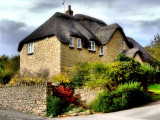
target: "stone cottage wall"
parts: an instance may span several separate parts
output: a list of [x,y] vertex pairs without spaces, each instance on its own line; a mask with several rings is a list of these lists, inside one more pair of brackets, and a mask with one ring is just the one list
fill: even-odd
[[96,89],[98,90],[93,89],[95,90],[84,88],[78,89],[78,88],[74,90],[74,93],[79,99],[80,104],[86,107],[88,107],[89,103],[90,103],[96,98],[98,98],[96,97],[100,94],[98,93],[101,93],[104,91],[101,89]]
[[[102,62],[109,63],[114,61],[117,55],[121,52],[122,48],[122,42],[124,39],[121,32],[118,29],[114,34],[111,39],[104,47],[104,55],[102,56],[98,55],[100,54],[99,46],[96,45],[95,47],[96,51],[94,52],[89,51],[88,48],[81,47],[83,48],[81,49],[77,49],[77,39],[78,38],[74,37],[74,48],[70,48],[69,45],[68,45],[61,43],[61,65],[62,69],[67,66],[67,67],[71,67],[75,65],[78,62]],[[129,48],[126,43],[125,47],[126,49],[130,49]]]
[[46,100],[47,92],[46,85],[41,85],[27,86],[21,85],[23,86],[10,87],[6,87],[0,88],[0,109],[10,109],[19,111],[29,113],[43,116],[45,115],[46,107]]
[[34,74],[38,72],[48,71],[50,74],[50,76],[57,74],[59,74],[61,72],[60,65],[60,43],[58,39],[54,36],[50,36],[52,37],[48,37],[41,40],[37,41],[34,42],[34,53],[32,54],[28,54],[28,45],[26,44],[25,43],[20,53],[20,71],[22,74],[26,70]]

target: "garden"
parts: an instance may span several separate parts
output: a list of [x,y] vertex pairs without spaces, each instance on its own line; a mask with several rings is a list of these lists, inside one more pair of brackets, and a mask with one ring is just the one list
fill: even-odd
[[[53,94],[47,97],[47,103],[46,116],[51,117],[62,116],[79,115],[83,115],[90,114],[96,112],[110,112],[132,108],[150,102],[154,100],[160,99],[160,82],[159,77],[156,77],[160,70],[159,66],[153,66],[147,63],[141,64],[133,59],[125,56],[124,54],[119,54],[116,58],[115,62],[107,64],[105,63],[86,63],[88,62],[82,63],[77,63],[77,65],[69,69],[67,68],[61,73],[51,78],[48,77],[48,71],[40,71],[33,75],[26,71],[24,75],[19,75],[19,58],[17,57],[9,58],[3,55],[0,59],[0,85],[8,84],[13,86],[17,84],[25,84],[32,85],[46,82],[47,81],[52,83],[57,84],[53,90]],[[86,106],[82,105],[79,100],[80,98],[74,94],[74,90],[78,88],[81,89],[85,89],[85,88],[89,89],[94,90],[100,89],[101,91],[97,97],[93,100]]]

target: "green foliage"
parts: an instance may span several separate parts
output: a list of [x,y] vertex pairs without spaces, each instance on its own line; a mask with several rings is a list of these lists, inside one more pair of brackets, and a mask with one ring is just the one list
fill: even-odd
[[20,65],[20,60],[19,56],[15,56],[10,58],[8,56],[2,55],[4,56],[0,56],[0,83],[3,84],[7,84],[10,80],[13,75],[16,74],[19,69]]
[[4,71],[1,73],[0,71],[0,83],[3,84],[8,84],[11,79],[12,75],[12,72],[8,71]]
[[87,76],[89,72],[88,73],[89,69],[89,66],[87,62],[83,63],[78,63],[76,66],[75,70],[72,75],[71,78],[69,87],[70,86],[71,88],[78,87],[82,87],[84,82],[85,82],[86,76]]
[[134,59],[129,57],[126,57],[125,54],[121,53],[123,54],[118,54],[115,61],[134,61]]
[[47,105],[46,116],[56,117],[57,116],[61,114],[63,106],[62,107],[62,103],[60,99],[61,98],[51,96],[47,96]]
[[141,65],[141,70],[140,68],[142,77],[141,81],[142,79],[142,83],[145,83],[145,81],[151,84],[155,81],[153,81],[154,79],[155,73],[153,68],[147,63]]
[[154,36],[153,41],[152,39],[150,45],[146,46],[145,49],[155,58],[160,61],[160,35],[158,34]]
[[89,66],[88,71],[88,75],[86,75],[86,77],[84,85],[91,88],[98,87],[104,88],[105,87],[111,83],[109,82],[113,82],[112,81],[108,79],[108,74],[109,70],[108,66],[104,63],[90,63]]
[[130,82],[132,83],[127,83],[119,85],[117,89],[111,92],[107,91],[107,90],[100,94],[99,94],[98,98],[93,101],[90,105],[90,108],[96,112],[108,112],[115,111],[119,110],[126,109],[140,105],[144,104],[145,103],[150,101],[151,100],[150,96],[149,96],[140,89],[140,87],[139,83],[135,82],[134,83]]

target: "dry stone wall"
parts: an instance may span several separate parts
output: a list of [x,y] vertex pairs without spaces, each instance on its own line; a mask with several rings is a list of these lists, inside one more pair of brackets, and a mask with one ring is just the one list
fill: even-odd
[[40,85],[28,86],[20,85],[22,86],[10,87],[4,87],[0,88],[0,109],[10,109],[19,111],[29,113],[43,116],[45,115],[46,107],[46,103],[47,89],[46,85]]

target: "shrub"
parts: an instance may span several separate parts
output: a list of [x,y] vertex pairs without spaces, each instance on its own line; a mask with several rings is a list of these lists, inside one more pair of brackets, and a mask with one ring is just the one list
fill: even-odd
[[21,76],[21,75],[17,73],[18,74],[15,74],[12,78],[10,82],[9,80],[9,85],[25,84],[32,85],[36,84],[45,83],[46,82],[45,79],[36,77],[31,75],[29,75]]
[[74,93],[73,90],[70,89],[69,86],[65,87],[61,85],[61,86],[55,88],[54,91],[54,96],[59,97],[63,103],[64,106],[68,107],[70,105],[68,104],[74,103],[72,104],[76,104],[76,97],[74,97]]
[[89,65],[88,72],[88,76],[87,74],[86,79],[84,85],[91,88],[95,87],[99,87],[103,88],[110,84],[111,81],[108,79],[108,73],[109,69],[107,65],[104,63],[90,63]]
[[53,76],[52,80],[50,81],[53,82],[57,82],[61,84],[67,83],[71,83],[70,82],[69,78],[66,73],[61,73],[58,75]]
[[62,105],[62,100],[61,102],[60,98],[53,96],[55,97],[51,96],[47,96],[47,105],[46,116],[56,117],[57,116],[61,114],[63,106]]
[[115,61],[121,61],[119,62],[126,61],[134,61],[134,59],[129,57],[126,57],[125,54],[121,53],[122,54],[118,54]]
[[10,81],[13,74],[11,71],[1,71],[0,69],[0,83],[3,84],[8,84],[9,80]]
[[120,110],[129,108],[137,106],[145,103],[150,101],[151,100],[150,96],[149,96],[140,89],[140,84],[136,82],[132,83],[133,82],[129,83],[125,83],[124,85],[119,85],[117,89],[116,90],[111,92],[107,91],[107,90],[100,94],[99,94],[98,98],[93,101],[90,105],[90,108],[94,110],[96,112],[108,112]]
[[75,87],[82,87],[85,81],[86,77],[89,73],[88,70],[89,72],[88,68],[89,70],[89,65],[86,61],[85,63],[79,63],[77,64],[75,69],[71,77],[70,82],[70,87],[74,88]]

